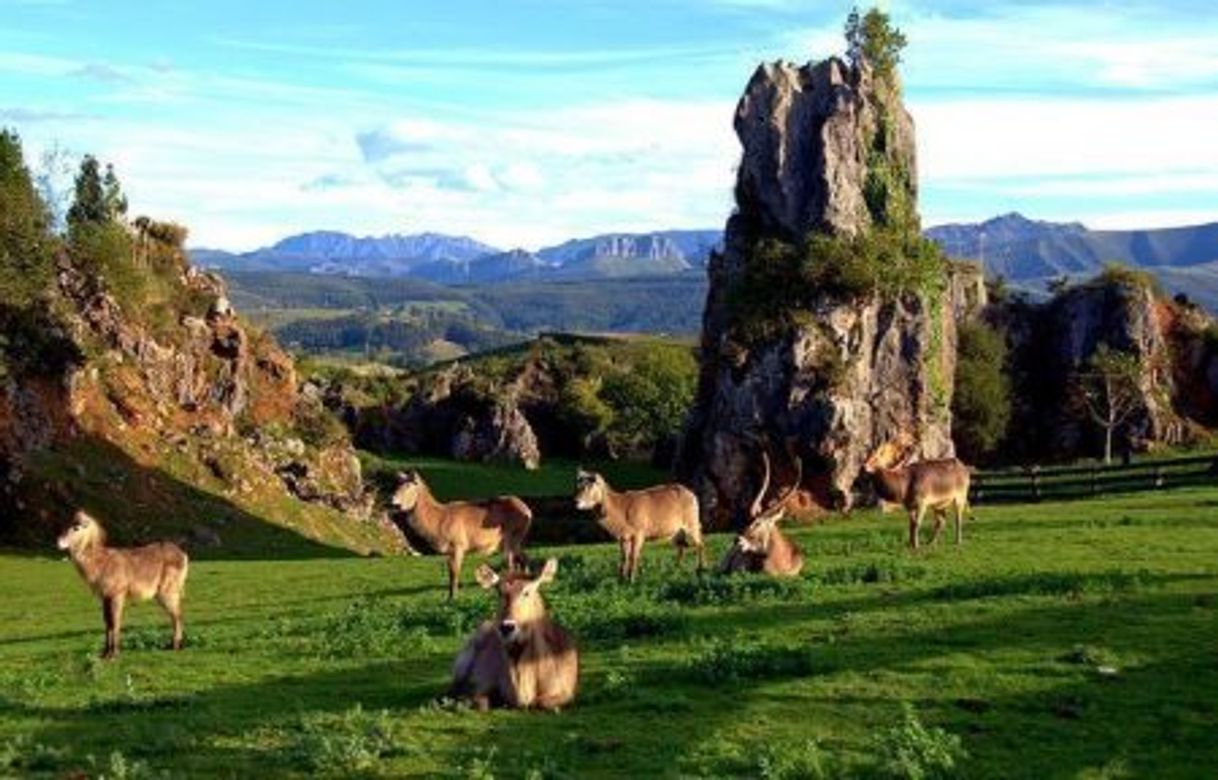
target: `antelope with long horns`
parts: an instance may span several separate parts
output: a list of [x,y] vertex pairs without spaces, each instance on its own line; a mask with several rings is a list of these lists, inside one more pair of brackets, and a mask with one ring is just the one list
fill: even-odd
[[794,577],[801,573],[804,563],[803,551],[778,528],[779,521],[785,517],[787,506],[802,482],[802,460],[792,453],[792,459],[795,465],[795,477],[787,488],[775,499],[762,504],[771,481],[771,461],[763,445],[761,452],[763,472],[762,484],[749,509],[749,523],[730,547],[720,567],[721,573],[751,572],[783,577]]

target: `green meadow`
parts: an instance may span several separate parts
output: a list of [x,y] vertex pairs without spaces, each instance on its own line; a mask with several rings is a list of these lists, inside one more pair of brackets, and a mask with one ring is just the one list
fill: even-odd
[[[475,587],[470,565],[457,603],[444,602],[440,560],[435,558],[334,558],[193,562],[187,593],[187,649],[169,653],[165,618],[153,604],[130,608],[122,658],[101,663],[101,612],[69,564],[54,555],[0,554],[0,777],[318,776],[519,778],[600,777],[878,777],[1177,778],[1213,776],[1218,751],[1218,488],[1196,488],[1075,503],[980,507],[962,549],[948,544],[916,555],[906,552],[901,518],[865,512],[794,531],[810,562],[801,579],[721,578],[675,567],[671,549],[650,547],[635,588],[613,582],[616,550],[609,544],[545,549],[560,560],[559,577],[547,593],[552,614],[575,634],[582,651],[582,689],[575,705],[562,713],[478,712],[442,699],[454,655],[470,631],[492,611],[491,598]],[[716,535],[711,546],[720,555],[730,539]]]

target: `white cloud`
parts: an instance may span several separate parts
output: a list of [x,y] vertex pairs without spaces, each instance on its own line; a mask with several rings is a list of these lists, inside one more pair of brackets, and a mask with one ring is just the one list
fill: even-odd
[[925,182],[1012,177],[1143,173],[1148,174],[1218,172],[1218,145],[1212,142],[1213,128],[1218,126],[1218,95],[1196,97],[1088,100],[1070,99],[991,99],[915,102],[911,109],[918,126],[920,169]]

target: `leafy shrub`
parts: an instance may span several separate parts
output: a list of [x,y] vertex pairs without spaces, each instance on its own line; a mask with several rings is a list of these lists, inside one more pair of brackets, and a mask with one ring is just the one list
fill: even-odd
[[902,722],[881,732],[874,737],[872,744],[877,763],[876,768],[878,776],[906,780],[932,780],[951,777],[956,774],[959,763],[968,757],[959,737],[937,727],[928,728],[922,723],[911,704],[904,704]]
[[341,714],[316,714],[303,717],[298,725],[290,752],[296,762],[314,771],[339,775],[369,771],[382,759],[397,754],[396,742],[391,718],[386,711],[366,713],[359,704]]

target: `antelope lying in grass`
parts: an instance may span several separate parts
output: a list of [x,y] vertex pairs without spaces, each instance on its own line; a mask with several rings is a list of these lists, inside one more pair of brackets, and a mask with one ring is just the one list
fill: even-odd
[[172,649],[179,650],[183,643],[182,599],[188,568],[188,558],[185,552],[175,544],[165,542],[124,549],[107,547],[104,530],[95,519],[83,511],[77,511],[73,523],[58,539],[58,549],[66,550],[83,579],[102,602],[106,630],[103,657],[109,659],[119,654],[124,606],[128,598],[141,601],[155,597],[171,618],[173,627]]
[[876,449],[863,465],[864,471],[872,476],[878,496],[882,501],[903,506],[909,515],[909,546],[918,550],[920,525],[927,510],[933,510],[936,520],[931,543],[936,544],[945,523],[947,509],[953,509],[955,516],[955,541],[961,545],[963,538],[963,520],[966,512],[972,514],[969,506],[970,470],[956,458],[911,462],[915,444],[908,436],[901,436],[894,442],[886,442]]
[[802,478],[802,461],[795,456],[796,475],[790,486],[776,499],[763,507],[763,499],[770,484],[771,468],[769,455],[762,449],[763,475],[762,485],[749,509],[750,522],[728,550],[720,569],[721,573],[728,574],[740,572],[765,573],[773,576],[794,577],[801,573],[805,558],[798,545],[785,536],[776,525],[785,515],[786,505],[800,485]]
[[499,604],[495,619],[484,623],[467,643],[455,662],[450,697],[470,697],[478,709],[484,710],[492,706],[526,709],[535,708],[556,711],[574,700],[577,691],[579,668],[578,652],[569,634],[548,616],[540,588],[554,579],[558,564],[557,559],[549,559],[536,579],[520,572],[509,572],[501,577],[484,563],[477,571],[477,580],[484,589],[497,589]]
[[436,500],[417,471],[398,474],[399,484],[391,500],[391,505],[407,514],[411,528],[426,540],[436,552],[446,556],[448,563],[448,588],[450,601],[457,595],[463,558],[470,552],[487,555],[502,550],[509,570],[524,562],[523,545],[532,520],[532,512],[522,500],[514,496],[503,496],[482,501],[442,503]]
[[650,540],[673,540],[676,546],[678,564],[683,560],[686,547],[691,546],[696,549],[699,571],[705,566],[705,552],[696,496],[680,484],[666,484],[642,490],[619,492],[612,490],[601,475],[580,469],[576,478],[575,503],[578,510],[596,510],[599,524],[620,544],[619,578],[633,583],[637,576],[644,543]]

